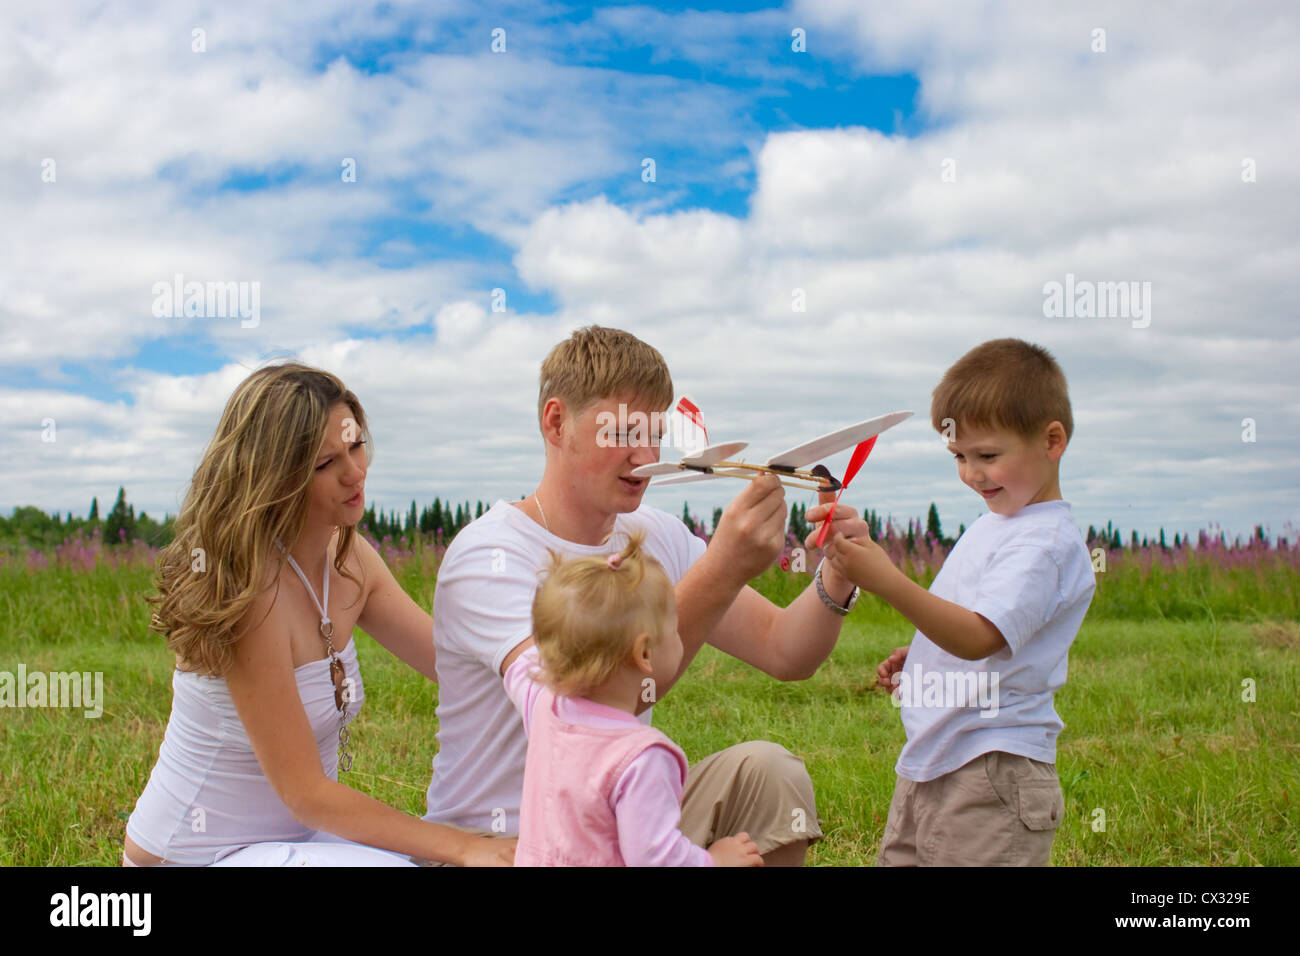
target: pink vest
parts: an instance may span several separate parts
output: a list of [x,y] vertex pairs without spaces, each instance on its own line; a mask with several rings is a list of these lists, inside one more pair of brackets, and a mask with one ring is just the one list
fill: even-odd
[[615,785],[630,763],[647,748],[657,744],[667,746],[678,759],[684,784],[689,766],[683,751],[658,729],[639,723],[622,728],[595,728],[563,721],[555,714],[555,694],[543,686],[535,702],[528,745],[519,822],[519,836],[515,858],[515,866],[625,866],[618,844],[617,821],[610,801]]

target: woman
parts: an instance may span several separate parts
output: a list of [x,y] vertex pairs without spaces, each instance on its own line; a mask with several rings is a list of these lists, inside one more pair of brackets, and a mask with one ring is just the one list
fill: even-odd
[[178,518],[174,542],[159,556],[153,629],[163,633],[177,658],[172,711],[157,763],[126,827],[124,865],[188,864],[261,865],[412,865],[408,857],[470,865],[510,865],[515,841],[474,836],[400,812],[337,781],[339,764],[350,766],[347,726],[365,699],[351,634],[358,625],[400,659],[436,681],[430,616],[405,594],[372,546],[354,531],[364,511],[364,480],[371,456],[363,407],[334,375],[291,362],[259,369],[236,388],[194,476]]

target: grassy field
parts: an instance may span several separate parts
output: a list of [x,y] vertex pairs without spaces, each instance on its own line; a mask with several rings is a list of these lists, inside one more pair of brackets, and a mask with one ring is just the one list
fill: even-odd
[[[1098,596],[1071,653],[1069,681],[1055,702],[1066,725],[1058,743],[1058,766],[1068,810],[1052,851],[1056,865],[1296,865],[1300,860],[1300,621],[1294,564],[1233,568],[1140,566],[1135,562],[1100,575]],[[149,564],[137,561],[80,570],[56,565],[34,569],[11,562],[0,568],[0,671],[104,671],[104,716],[87,720],[78,709],[0,709],[0,865],[117,865],[125,823],[156,759],[170,707],[171,658],[148,626]],[[879,844],[894,782],[893,766],[904,738],[897,711],[886,694],[871,687],[877,662],[912,633],[899,616],[868,595],[848,619],[836,651],[811,680],[783,685],[707,647],[678,686],[656,708],[656,725],[681,744],[692,761],[744,739],[763,738],[782,743],[804,759],[815,784],[825,839],[809,854],[812,865],[871,865]],[[422,814],[435,742],[436,689],[358,631],[356,638],[366,683],[367,707],[354,725],[352,785],[412,814]],[[432,566],[416,559],[397,568],[404,587],[426,608],[432,599]],[[779,604],[796,595],[808,577],[773,570],[756,584]],[[1254,681],[1254,702],[1243,701],[1243,680]]]

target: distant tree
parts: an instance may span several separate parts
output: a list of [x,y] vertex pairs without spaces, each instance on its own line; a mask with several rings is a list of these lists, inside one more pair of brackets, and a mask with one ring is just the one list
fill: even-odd
[[413,498],[407,517],[405,529],[408,538],[412,538],[418,527],[419,520],[416,502]]
[[939,517],[936,505],[932,501],[928,513],[926,534],[937,541],[942,542],[943,538]]
[[32,506],[24,506],[15,508],[7,524],[12,533],[19,537],[24,539],[31,545],[38,545],[44,542],[45,538],[54,528],[54,523],[50,516],[40,509]]
[[684,500],[681,518],[687,528],[693,531],[695,527],[695,521],[689,511],[689,505]]
[[478,501],[475,513],[475,517],[476,519],[482,516],[484,512],[484,505],[482,501]]
[[145,542],[153,547],[162,547],[170,543],[174,536],[174,518],[165,515],[162,522],[156,521],[142,511],[137,518],[134,533],[134,537]]
[[135,521],[133,507],[128,505],[126,501],[124,487],[120,487],[115,503],[104,524],[103,540],[106,545],[113,545],[134,540],[135,532]]
[[99,520],[99,509],[97,497],[93,497],[88,519],[88,521],[94,522]]
[[721,519],[723,512],[723,508],[719,507],[715,507],[713,511],[713,519],[711,533],[716,533],[717,527]]
[[873,510],[866,511],[866,519],[871,536],[873,540],[879,540],[882,532],[882,526],[880,516]]
[[791,505],[790,518],[787,531],[801,541],[805,540],[810,531],[806,518],[806,505],[802,509],[799,502]]

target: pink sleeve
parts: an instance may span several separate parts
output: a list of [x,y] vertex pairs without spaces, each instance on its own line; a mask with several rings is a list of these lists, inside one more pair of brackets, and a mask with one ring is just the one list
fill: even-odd
[[665,747],[655,745],[648,748],[632,761],[616,783],[611,798],[617,821],[619,844],[624,861],[629,866],[712,866],[715,862],[706,850],[693,844],[678,828],[681,813],[682,773],[677,757]]
[[504,689],[521,716],[526,736],[530,731],[533,708],[543,685],[530,676],[538,667],[538,651],[535,644],[523,651],[507,669],[503,677]]

